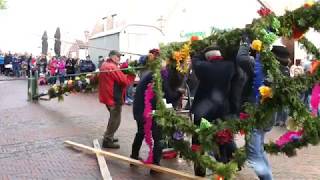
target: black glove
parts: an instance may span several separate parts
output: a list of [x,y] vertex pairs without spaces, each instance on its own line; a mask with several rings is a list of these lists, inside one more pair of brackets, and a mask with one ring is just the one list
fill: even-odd
[[244,32],[241,37],[242,44],[243,43],[245,43],[249,45],[251,44],[251,41],[247,33],[248,32]]

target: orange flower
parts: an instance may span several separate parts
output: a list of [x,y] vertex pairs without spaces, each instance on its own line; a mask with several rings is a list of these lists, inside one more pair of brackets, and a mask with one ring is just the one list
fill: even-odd
[[214,175],[214,179],[217,180],[224,180],[224,177],[219,175]]
[[305,8],[309,8],[313,6],[315,2],[313,1],[315,0],[307,0],[304,5]]
[[182,54],[179,52],[175,51],[174,53],[173,51],[173,59],[175,59],[176,61],[180,61],[184,58],[182,58]]
[[191,41],[198,41],[199,39],[199,37],[197,36],[192,36],[191,39]]

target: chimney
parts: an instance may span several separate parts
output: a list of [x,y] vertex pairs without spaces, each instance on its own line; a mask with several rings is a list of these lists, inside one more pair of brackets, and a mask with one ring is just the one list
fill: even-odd
[[102,18],[103,22],[103,31],[104,33],[107,29],[107,25],[108,17],[107,16]]
[[113,14],[112,16],[111,14],[111,29],[116,28],[116,18],[117,14]]

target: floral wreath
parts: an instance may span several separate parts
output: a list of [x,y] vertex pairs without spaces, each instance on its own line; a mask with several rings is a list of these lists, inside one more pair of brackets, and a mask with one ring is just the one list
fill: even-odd
[[[154,74],[154,85],[153,87],[157,101],[157,105],[154,117],[157,122],[162,128],[165,135],[175,150],[179,151],[184,158],[198,163],[202,166],[212,170],[219,178],[230,179],[234,178],[239,166],[243,166],[247,158],[246,151],[244,147],[239,148],[234,154],[234,158],[229,163],[225,164],[216,161],[209,154],[219,144],[227,142],[234,134],[240,133],[245,135],[246,142],[249,142],[251,131],[255,128],[262,128],[270,124],[270,116],[275,112],[287,107],[291,110],[290,113],[291,118],[290,124],[295,127],[283,135],[275,142],[271,142],[264,145],[267,152],[273,154],[283,153],[290,157],[296,154],[296,149],[304,147],[310,144],[315,145],[320,142],[320,118],[311,116],[311,114],[299,98],[299,94],[312,87],[320,78],[320,72],[318,69],[314,74],[308,75],[303,75],[292,79],[282,75],[279,69],[279,63],[271,51],[270,51],[272,43],[280,36],[293,38],[303,44],[308,53],[313,54],[320,59],[320,54],[317,49],[310,41],[302,36],[312,26],[316,31],[320,31],[320,3],[308,4],[291,12],[286,12],[284,16],[277,17],[269,10],[264,8],[259,11],[261,18],[254,20],[249,28],[253,36],[256,40],[252,42],[252,48],[258,52],[256,68],[257,73],[264,74],[272,80],[271,86],[265,86],[261,81],[263,76],[256,76],[255,83],[256,96],[261,100],[254,104],[246,104],[245,113],[241,114],[241,118],[228,121],[220,121],[216,124],[209,123],[207,120],[203,119],[199,127],[196,126],[185,117],[176,114],[175,110],[167,109],[163,101],[162,82],[160,70],[161,65],[161,61],[155,61],[152,67]],[[216,42],[223,47],[223,53],[227,52],[240,42],[241,34],[246,30],[236,29],[235,30],[219,32],[195,43],[171,44],[161,50],[160,59],[164,61],[169,58],[176,60],[176,66],[180,62],[186,62],[187,56],[181,51],[190,45],[192,54],[198,52]],[[186,134],[191,135],[198,135],[200,143],[200,149],[206,153],[202,154],[192,151],[190,142],[184,139]],[[217,137],[222,138],[222,141],[217,141]],[[181,72],[180,68],[176,69]]]

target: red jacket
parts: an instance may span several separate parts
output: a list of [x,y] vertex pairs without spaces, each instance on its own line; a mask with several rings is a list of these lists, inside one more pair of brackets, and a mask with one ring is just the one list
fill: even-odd
[[124,102],[125,95],[127,86],[134,82],[135,76],[133,75],[127,75],[123,73],[115,63],[110,60],[105,61],[100,68],[100,71],[104,71],[117,70],[119,71],[105,72],[101,72],[99,75],[99,98],[100,102],[109,106],[122,105]]

